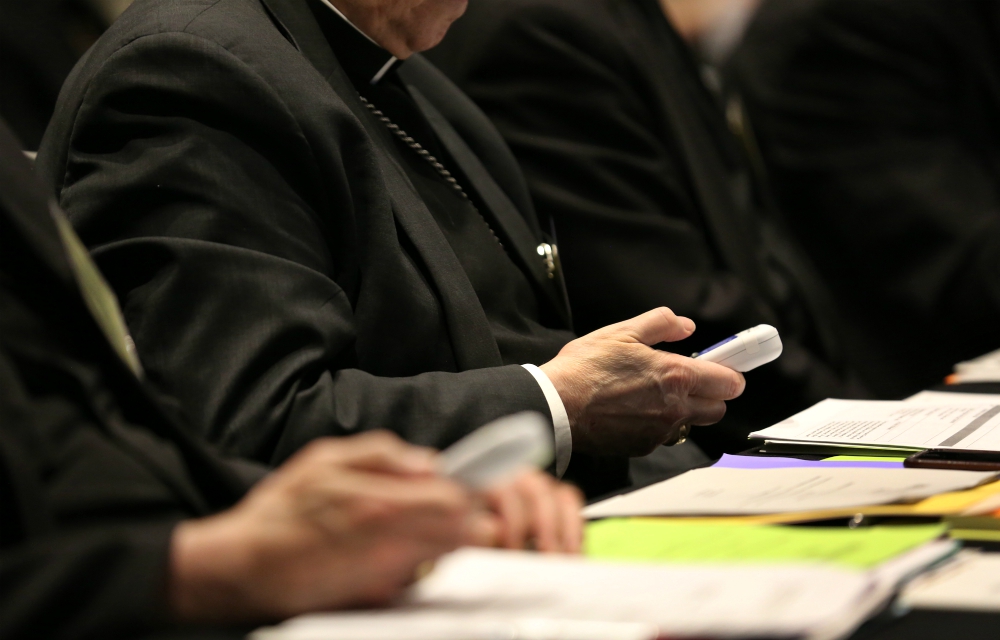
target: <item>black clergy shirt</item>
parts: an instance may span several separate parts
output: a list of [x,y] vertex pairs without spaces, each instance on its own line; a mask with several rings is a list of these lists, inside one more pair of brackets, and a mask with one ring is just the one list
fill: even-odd
[[339,61],[360,95],[418,143],[455,175],[467,198],[451,186],[429,162],[385,127],[381,130],[392,140],[389,144],[446,238],[470,280],[490,323],[504,364],[519,364],[538,360],[541,353],[546,361],[555,356],[566,342],[567,334],[542,325],[538,301],[526,277],[505,251],[499,226],[487,219],[489,210],[442,146],[396,71],[402,63],[356,28],[338,11],[322,0],[309,0],[311,8]]

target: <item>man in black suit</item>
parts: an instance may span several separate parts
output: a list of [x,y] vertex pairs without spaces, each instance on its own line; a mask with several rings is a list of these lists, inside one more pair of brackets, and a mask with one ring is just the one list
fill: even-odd
[[170,406],[146,384],[114,299],[62,214],[42,196],[14,138],[0,121],[0,638],[122,638],[175,627],[182,638],[197,624],[232,625],[275,620],[308,611],[385,602],[412,580],[416,566],[465,542],[520,547],[529,538],[550,550],[575,551],[580,540],[579,499],[576,492],[536,472],[484,495],[496,515],[475,507],[468,492],[436,475],[434,455],[385,433],[316,441],[268,477],[264,466],[221,458],[207,448]]
[[742,376],[716,366],[660,352],[648,346],[689,336],[695,325],[663,308],[573,341],[556,250],[533,209],[516,161],[483,114],[435,68],[415,53],[436,43],[464,8],[463,0],[195,0],[138,0],[109,30],[68,80],[39,158],[39,167],[119,296],[151,379],[181,400],[214,442],[254,459],[278,463],[315,437],[389,428],[413,443],[443,447],[490,418],[529,408],[553,416],[559,476],[573,459],[576,479],[591,495],[625,484],[623,456],[642,454],[683,437],[690,425],[715,423],[744,385]]
[[789,224],[817,264],[840,306],[863,339],[847,345],[865,361],[869,385],[881,395],[901,397],[940,382],[955,363],[999,347],[1000,312],[998,251],[1000,237],[1000,4],[990,0],[778,0],[765,4],[734,61],[735,77],[745,99],[775,191]]
[[728,440],[719,439],[716,429],[702,431],[695,440],[714,455],[745,442],[746,430],[767,426],[825,397],[858,395],[862,391],[847,381],[847,369],[838,352],[839,329],[808,264],[766,210],[766,194],[754,183],[740,145],[730,131],[716,96],[706,88],[701,66],[684,37],[720,55],[722,32],[737,22],[727,11],[750,11],[754,3],[638,0],[480,0],[457,22],[441,46],[428,54],[491,118],[523,166],[539,215],[556,219],[562,260],[577,327],[585,331],[630,317],[641,310],[665,304],[699,324],[698,342],[676,345],[678,352],[689,353],[763,322],[779,327],[786,350],[779,361],[750,374],[756,393],[731,405],[726,418]]

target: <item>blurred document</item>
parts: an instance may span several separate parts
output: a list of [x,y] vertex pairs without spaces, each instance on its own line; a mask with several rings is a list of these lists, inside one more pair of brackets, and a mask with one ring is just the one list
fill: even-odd
[[985,382],[1000,382],[1000,349],[971,360],[958,363],[954,366],[954,374],[948,378],[949,382],[956,383]]
[[983,403],[1000,405],[1000,394],[989,394],[958,392],[940,391],[922,391],[905,399],[904,402],[912,403],[935,404],[960,404]]
[[900,575],[939,558],[950,548],[924,548],[925,553],[894,570],[861,571],[817,565],[653,565],[594,562],[575,557],[489,550],[461,550],[443,558],[432,573],[414,587],[405,602],[388,610],[306,616],[253,634],[250,640],[493,640],[500,637],[523,640],[572,640],[674,637],[798,637],[821,640],[845,637],[889,598]]
[[980,611],[1000,611],[1000,554],[969,551],[962,551],[950,562],[917,578],[905,588],[900,598],[901,604],[915,608],[975,610]]
[[633,492],[590,505],[583,512],[588,519],[639,516],[730,515],[747,515],[810,511],[914,501],[937,494],[971,488],[996,476],[996,472],[981,472],[926,469],[832,468],[735,469],[711,467],[693,470],[676,477]]
[[857,445],[905,450],[920,450],[932,448],[946,448],[1000,451],[1000,404],[973,400],[960,403],[956,401],[915,402],[901,401],[861,401],[829,399],[821,402],[771,427],[751,434],[750,438],[761,438],[771,442],[787,442],[811,444]]

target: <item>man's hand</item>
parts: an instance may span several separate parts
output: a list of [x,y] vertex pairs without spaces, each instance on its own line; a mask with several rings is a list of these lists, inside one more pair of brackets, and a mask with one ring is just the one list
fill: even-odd
[[387,433],[374,433],[350,438],[314,441],[251,491],[237,506],[217,516],[181,523],[174,532],[171,554],[171,576],[168,593],[174,614],[180,621],[218,623],[275,620],[310,611],[385,603],[411,583],[419,565],[464,544],[492,545],[499,539],[500,523],[495,515],[473,508],[472,496],[460,486],[437,475],[433,451],[410,446]]
[[583,535],[583,523],[581,513],[583,502],[581,493],[574,487],[558,482],[550,476],[538,471],[526,471],[510,482],[489,490],[484,493],[487,504],[499,517],[499,531],[495,545],[511,549],[520,549],[531,547],[543,552],[579,553]]
[[182,622],[213,623],[258,622],[278,620],[305,612],[387,603],[411,584],[420,565],[462,545],[521,548],[532,545],[540,551],[578,552],[582,535],[580,492],[537,471],[526,471],[510,482],[475,496],[453,481],[439,476],[434,451],[412,446],[387,433],[372,433],[349,438],[316,440],[252,490],[236,507],[213,517],[182,522],[176,529],[172,541],[168,598],[175,617]]
[[659,308],[627,321],[605,327],[567,344],[554,359],[540,367],[551,380],[564,403],[570,420],[574,451],[604,456],[641,456],[674,439],[682,425],[708,425],[718,422],[725,415],[725,401],[738,397],[744,391],[745,381],[742,375],[719,365],[652,349],[652,345],[688,338],[696,329],[692,320],[674,315],[668,308]]

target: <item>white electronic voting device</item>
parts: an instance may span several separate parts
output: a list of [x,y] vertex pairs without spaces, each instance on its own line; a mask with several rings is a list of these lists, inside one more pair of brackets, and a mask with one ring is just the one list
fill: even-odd
[[777,329],[770,325],[762,324],[750,329],[745,330],[693,355],[693,358],[716,363],[739,372],[746,372],[777,359],[782,354],[783,346]]

